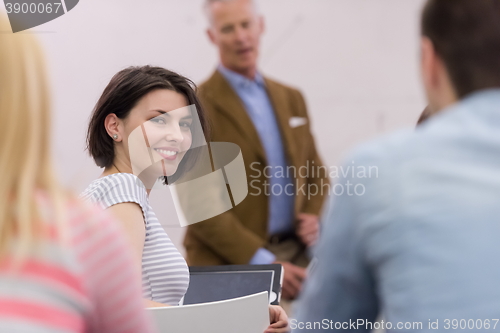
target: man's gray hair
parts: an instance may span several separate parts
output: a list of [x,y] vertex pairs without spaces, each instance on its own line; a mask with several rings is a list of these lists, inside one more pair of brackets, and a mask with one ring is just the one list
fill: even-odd
[[[208,20],[210,25],[212,25],[212,16],[210,6],[215,3],[220,2],[226,2],[224,3],[235,1],[237,0],[205,0],[204,2],[203,9],[206,16]],[[254,8],[256,14],[260,13],[258,4],[256,0],[249,0],[252,4]]]

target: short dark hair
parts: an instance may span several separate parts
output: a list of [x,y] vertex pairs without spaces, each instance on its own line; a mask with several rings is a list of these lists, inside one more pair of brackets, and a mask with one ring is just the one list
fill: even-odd
[[[205,140],[209,141],[210,132],[209,123],[205,112],[196,94],[196,85],[189,79],[172,71],[160,67],[146,66],[140,67],[129,67],[118,72],[110,81],[95,106],[90,119],[87,134],[87,149],[97,165],[106,168],[112,166],[115,155],[113,139],[108,134],[104,125],[105,118],[112,113],[121,119],[125,119],[140,99],[153,90],[162,89],[168,89],[179,93],[186,97],[189,106],[194,104],[197,110],[198,117],[193,117],[194,123],[199,119],[203,134],[196,131],[193,135],[193,146],[197,146]],[[185,170],[185,166],[194,163],[197,157],[190,150],[186,153],[177,170]]]
[[461,98],[468,94],[478,90],[487,88],[500,87],[500,0],[428,0],[422,15],[422,35],[428,37],[432,42],[437,53],[444,62],[457,95]]
[[433,116],[434,112],[433,113],[428,105],[423,111],[420,116],[417,122],[417,125],[419,125],[426,121],[427,120],[432,116]]

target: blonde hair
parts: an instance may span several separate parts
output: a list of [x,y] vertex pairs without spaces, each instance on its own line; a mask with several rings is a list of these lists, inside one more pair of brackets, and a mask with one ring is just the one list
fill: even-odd
[[[0,258],[14,250],[15,258],[24,258],[47,232],[44,221],[55,220],[57,230],[62,235],[64,207],[64,195],[53,177],[50,152],[50,101],[44,59],[39,45],[32,34],[12,34],[5,14],[0,12]],[[42,191],[50,207],[40,204],[37,198]],[[45,215],[44,211],[47,207],[51,213]]]

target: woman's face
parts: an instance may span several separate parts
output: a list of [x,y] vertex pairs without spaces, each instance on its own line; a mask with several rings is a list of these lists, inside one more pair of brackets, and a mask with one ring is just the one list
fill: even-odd
[[192,144],[191,124],[193,120],[192,115],[185,96],[172,90],[162,89],[157,89],[145,95],[130,112],[128,116],[123,123],[123,133],[125,153],[127,154],[131,164],[133,173],[137,176],[147,169],[147,173],[156,177],[173,175],[176,171],[180,162]]

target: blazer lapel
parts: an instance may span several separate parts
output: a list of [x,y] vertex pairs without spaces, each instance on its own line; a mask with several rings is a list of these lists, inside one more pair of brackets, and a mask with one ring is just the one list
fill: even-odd
[[229,117],[242,134],[254,148],[265,164],[267,164],[265,152],[261,143],[260,138],[251,119],[246,111],[242,101],[223,76],[217,70],[209,80],[210,84],[213,88],[210,93],[210,97],[213,103],[217,105],[219,110]]
[[292,133],[289,123],[291,116],[288,104],[288,97],[284,93],[283,89],[282,89],[272,81],[265,78],[265,82],[269,97],[271,102],[281,131],[281,135],[283,143],[284,150],[288,160],[288,164],[292,166],[295,165],[295,155],[293,149],[294,145]]

